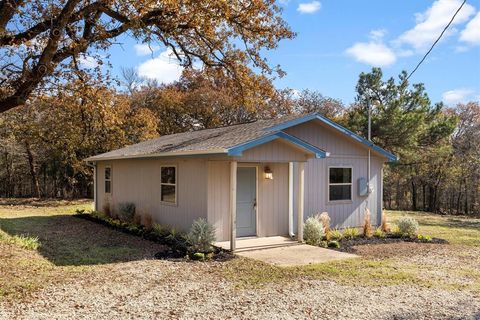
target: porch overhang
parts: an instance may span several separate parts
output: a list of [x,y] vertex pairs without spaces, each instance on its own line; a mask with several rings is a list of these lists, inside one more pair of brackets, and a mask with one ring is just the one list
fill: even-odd
[[329,156],[329,153],[305,141],[291,135],[282,131],[278,131],[268,135],[237,145],[230,148],[227,151],[228,156],[242,156],[243,152],[247,150],[269,142],[279,139],[281,139],[303,150],[312,155],[316,158],[325,158]]

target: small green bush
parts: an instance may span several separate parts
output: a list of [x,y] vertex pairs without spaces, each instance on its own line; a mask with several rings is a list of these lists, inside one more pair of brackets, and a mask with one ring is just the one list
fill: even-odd
[[386,236],[385,232],[383,231],[381,227],[378,228],[374,231],[373,236],[379,238],[385,238]]
[[203,260],[201,261],[205,260],[205,254],[200,252],[197,252],[193,254],[192,253],[191,258],[194,260]]
[[334,241],[329,241],[328,243],[328,247],[333,248],[340,248],[340,243],[337,241],[332,240]]
[[328,242],[326,241],[321,241],[319,245],[317,246],[321,247],[326,248],[328,247]]
[[120,203],[119,206],[119,218],[124,221],[129,222],[133,222],[133,221],[135,214],[135,205],[134,203],[126,202],[124,203]]
[[324,227],[322,223],[317,219],[313,217],[309,217],[306,221],[304,225],[304,239],[307,244],[311,245],[318,246],[322,240],[324,236]]
[[152,227],[152,229],[153,233],[157,235],[158,237],[163,238],[167,237],[170,233],[170,229],[168,227],[161,225],[157,223],[154,223]]
[[359,232],[357,228],[353,227],[348,227],[344,229],[343,233],[343,237],[347,239],[352,239],[359,236]]
[[332,240],[336,240],[338,241],[342,239],[343,237],[343,235],[341,231],[337,229],[333,229],[331,230],[330,231],[330,237]]
[[416,237],[418,233],[418,229],[419,227],[418,222],[414,219],[410,217],[401,217],[397,222],[398,230],[400,234],[404,237]]
[[215,230],[214,226],[210,224],[203,218],[199,218],[193,222],[190,230],[187,236],[187,241],[190,247],[191,251],[196,252],[204,253],[208,253],[213,251],[213,243],[216,241]]
[[421,235],[419,234],[417,238],[418,238],[419,241],[428,243],[432,242],[432,238],[429,236]]

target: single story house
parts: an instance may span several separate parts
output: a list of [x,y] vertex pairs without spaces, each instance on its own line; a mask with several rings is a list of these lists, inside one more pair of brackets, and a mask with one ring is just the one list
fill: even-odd
[[150,214],[155,222],[188,230],[193,220],[202,217],[215,226],[218,241],[230,241],[231,248],[235,250],[235,240],[239,237],[291,235],[303,240],[303,223],[306,218],[320,212],[328,211],[333,225],[340,228],[362,226],[365,208],[370,208],[373,226],[381,224],[382,198],[382,169],[385,162],[397,160],[395,156],[320,114],[303,115],[295,115],[274,119],[163,136],[85,159],[95,167],[94,181],[95,209],[101,211],[107,206],[115,213],[121,203],[134,203],[138,214]]

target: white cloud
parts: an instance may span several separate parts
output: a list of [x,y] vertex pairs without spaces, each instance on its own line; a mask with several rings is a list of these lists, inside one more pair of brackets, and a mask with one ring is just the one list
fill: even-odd
[[387,30],[385,29],[377,29],[375,30],[371,30],[369,34],[371,39],[374,40],[379,41],[387,34]]
[[82,55],[77,58],[78,63],[83,67],[88,68],[94,68],[98,66],[98,62],[97,61],[94,57]]
[[460,41],[466,42],[472,44],[480,44],[480,12],[478,12],[476,16],[471,20],[469,21],[464,30],[463,29],[460,35]]
[[367,43],[356,43],[351,47],[346,50],[346,53],[353,58],[358,61],[369,65],[381,67],[391,65],[396,61],[396,57],[394,52],[388,47],[385,44],[372,41]]
[[318,1],[313,1],[305,3],[300,3],[297,9],[300,13],[305,13],[309,14],[314,13],[320,10],[321,6],[321,3]]
[[455,52],[458,53],[463,53],[469,51],[469,47],[465,46],[459,46],[455,47]]
[[161,83],[170,83],[179,80],[183,69],[178,63],[177,59],[173,55],[173,54],[170,48],[160,53],[158,57],[148,60],[139,65],[137,69],[139,76],[147,78],[156,80]]
[[141,56],[150,55],[159,50],[159,46],[152,45],[146,44],[135,44],[134,47],[135,51],[137,56]]
[[442,99],[446,104],[453,105],[460,103],[465,102],[473,97],[474,91],[470,89],[464,88],[458,88],[460,89],[456,89],[444,92],[442,95]]
[[[437,38],[448,23],[460,5],[463,0],[437,0],[423,13],[416,13],[416,25],[411,29],[403,33],[395,42],[399,45],[406,44],[411,46],[418,51],[423,51],[434,43]],[[456,17],[451,26],[457,25],[466,22],[468,19],[475,11],[474,7],[468,4],[465,4]],[[443,39],[456,32],[450,28],[444,35]]]

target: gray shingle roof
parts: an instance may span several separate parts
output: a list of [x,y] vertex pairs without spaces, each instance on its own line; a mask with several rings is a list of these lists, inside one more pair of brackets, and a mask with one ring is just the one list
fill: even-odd
[[188,153],[217,153],[226,152],[226,149],[270,134],[272,133],[264,130],[277,124],[304,116],[305,115],[291,115],[285,117],[267,120],[261,120],[249,123],[211,129],[207,129],[163,136],[132,145],[88,158],[87,161],[95,161],[112,159],[169,155],[173,156]]

